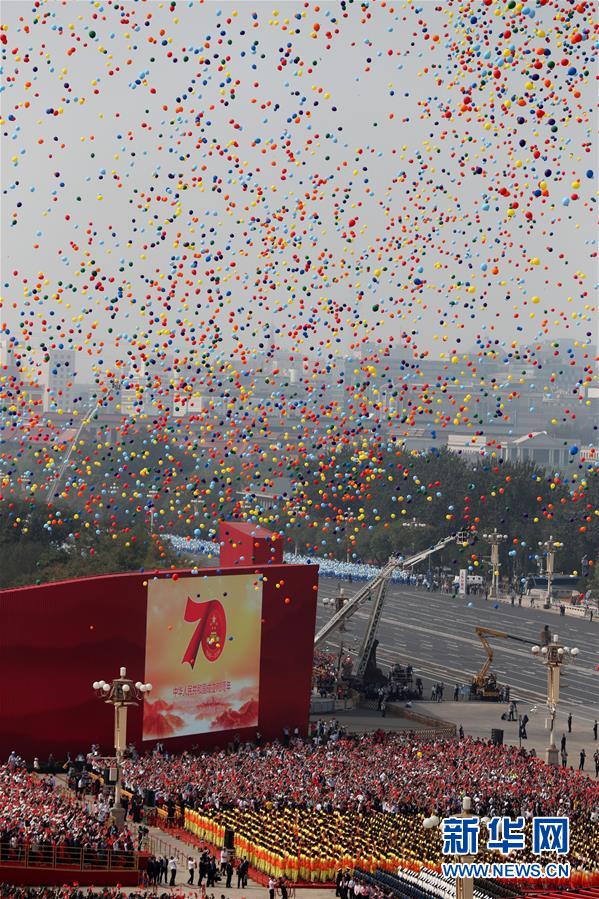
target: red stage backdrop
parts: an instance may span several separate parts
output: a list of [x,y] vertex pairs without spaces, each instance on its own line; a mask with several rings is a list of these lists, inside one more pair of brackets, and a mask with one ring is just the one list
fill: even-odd
[[[282,565],[278,545],[272,562],[253,564],[256,557],[270,555],[272,534],[253,534],[247,525],[237,532],[235,523],[226,523],[220,533],[226,544],[227,567],[192,571],[116,574],[0,591],[0,758],[15,750],[29,760],[37,755],[43,763],[51,752],[57,758],[87,750],[97,741],[105,753],[113,746],[113,710],[94,696],[91,684],[98,679],[111,680],[123,664],[133,680],[151,681],[156,688],[142,722],[142,708],[130,710],[128,736],[139,748],[164,739],[169,749],[223,745],[239,732],[241,739],[251,739],[258,729],[266,740],[281,735],[283,727],[307,729],[309,709],[317,592],[317,565]],[[243,547],[244,561],[233,565],[232,543]]]

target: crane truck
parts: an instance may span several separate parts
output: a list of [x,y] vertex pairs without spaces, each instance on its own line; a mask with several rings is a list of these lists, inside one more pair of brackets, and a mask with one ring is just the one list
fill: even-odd
[[482,667],[472,680],[470,690],[471,699],[491,701],[499,701],[503,692],[497,682],[496,675],[490,670],[494,658],[493,650],[487,637],[496,637],[515,641],[533,646],[536,641],[483,627],[476,626],[475,631],[484,647],[487,657]]

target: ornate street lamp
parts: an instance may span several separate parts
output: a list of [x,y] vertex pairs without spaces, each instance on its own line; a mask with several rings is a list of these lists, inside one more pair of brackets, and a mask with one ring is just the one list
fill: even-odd
[[563,543],[555,540],[551,535],[548,540],[544,542],[539,542],[539,546],[545,550],[546,556],[546,564],[547,586],[546,600],[544,606],[546,608],[550,608],[552,601],[552,585],[554,569],[555,551],[563,546]]
[[557,767],[559,755],[558,750],[555,744],[554,733],[555,720],[559,698],[560,674],[562,666],[573,661],[579,652],[578,648],[570,648],[559,643],[559,637],[556,633],[548,645],[541,647],[537,645],[533,646],[531,650],[535,657],[540,657],[547,670],[547,703],[550,719],[550,732],[549,745],[546,750],[546,762]]
[[491,550],[492,580],[490,592],[490,597],[497,599],[499,595],[499,569],[500,565],[499,556],[499,546],[508,539],[508,535],[498,533],[496,527],[492,533],[487,533],[482,535],[483,540],[490,544]]
[[[455,890],[455,895],[456,899],[473,899],[474,882],[472,877],[456,877]],[[464,796],[462,802],[462,812],[450,817],[467,818],[472,817],[472,799],[468,796]],[[432,829],[441,826],[441,820],[437,815],[433,815],[424,819],[423,826],[426,829]],[[461,861],[466,864],[470,862],[474,861],[474,856],[470,855],[461,856]],[[483,818],[481,823],[488,823],[489,819]]]
[[152,685],[148,683],[134,682],[127,677],[126,667],[120,667],[120,676],[109,683],[103,680],[95,681],[92,685],[97,697],[114,706],[115,721],[114,740],[116,759],[116,776],[114,798],[114,803],[111,814],[117,827],[121,829],[124,823],[125,812],[121,804],[122,785],[121,780],[123,755],[127,745],[126,735],[127,723],[127,709],[138,705],[141,700],[151,691]]

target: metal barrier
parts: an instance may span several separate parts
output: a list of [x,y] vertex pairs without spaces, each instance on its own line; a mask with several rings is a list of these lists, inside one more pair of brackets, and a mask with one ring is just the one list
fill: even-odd
[[168,811],[164,806],[156,806],[156,815],[154,825],[164,830],[184,828],[184,811],[183,806],[175,805],[174,815],[169,816]]
[[[429,725],[423,728],[419,727],[410,732],[414,740],[427,739],[443,737],[448,738],[455,738],[457,734],[457,726],[453,723],[419,711],[417,706],[409,709],[394,702],[389,702],[386,707],[389,715],[401,718],[406,721],[413,721],[419,724]],[[360,704],[359,708],[376,709],[379,701],[373,699],[364,699]],[[405,735],[410,729],[408,725],[405,730],[398,731],[398,735]]]
[[28,845],[13,847],[6,843],[0,843],[0,867],[47,868],[61,868],[73,870],[92,870],[128,871],[137,870],[139,866],[139,858],[136,852],[106,850],[87,847],[71,847],[60,845],[42,844],[38,846]]
[[188,854],[174,846],[168,842],[152,834],[149,839],[149,852],[156,857],[165,857],[169,859],[174,856],[177,861],[179,874],[187,873],[187,861],[189,856],[193,851],[193,847],[190,845]]

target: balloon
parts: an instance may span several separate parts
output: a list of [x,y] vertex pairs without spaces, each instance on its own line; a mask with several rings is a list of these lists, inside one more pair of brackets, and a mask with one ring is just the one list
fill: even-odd
[[[324,571],[363,580],[387,552],[405,555],[463,527],[476,536],[496,526],[526,546],[559,532],[577,535],[572,555],[592,549],[588,518],[596,470],[586,444],[596,445],[593,280],[595,265],[592,74],[597,63],[587,4],[467,2],[456,4],[354,4],[265,16],[243,3],[238,10],[207,4],[111,4],[70,9],[68,4],[8,5],[3,19],[6,245],[0,331],[0,509],[21,539],[38,533],[70,556],[134,570],[166,570],[193,551],[211,562],[219,555],[218,521],[232,518],[277,532],[300,560],[318,557]],[[530,498],[507,454],[536,450],[544,468]],[[570,463],[557,484],[541,455],[543,431],[561,441]]]

